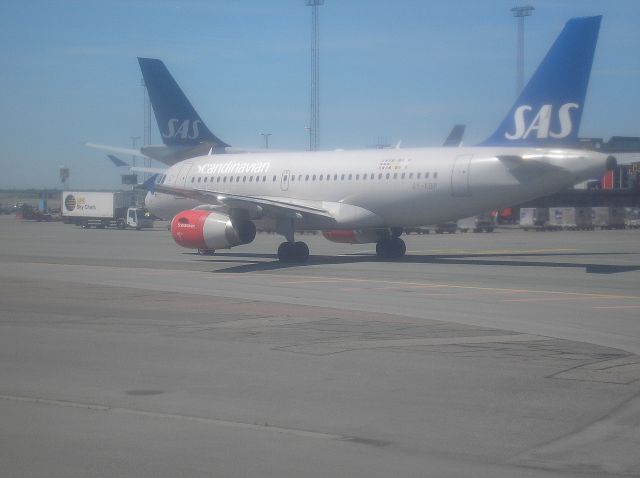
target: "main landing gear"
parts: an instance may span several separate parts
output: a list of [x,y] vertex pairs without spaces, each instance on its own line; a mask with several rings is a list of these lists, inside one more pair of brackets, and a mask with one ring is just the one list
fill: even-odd
[[389,230],[388,234],[383,235],[376,244],[376,253],[379,258],[384,259],[398,259],[403,257],[406,252],[406,246],[404,242],[400,237],[404,231],[402,227],[394,227]]
[[298,262],[306,262],[309,257],[309,249],[306,243],[301,241],[295,242],[288,242],[288,241],[280,244],[277,251],[278,257],[281,262],[291,263]]
[[390,237],[379,240],[376,244],[376,253],[379,258],[384,259],[396,259],[400,258],[404,256],[406,252],[406,246],[403,240],[398,237]]

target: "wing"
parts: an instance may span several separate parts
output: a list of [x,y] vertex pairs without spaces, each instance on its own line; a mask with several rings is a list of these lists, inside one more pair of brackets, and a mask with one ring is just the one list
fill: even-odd
[[197,189],[180,188],[156,183],[150,191],[190,198],[212,205],[225,206],[229,208],[257,210],[272,216],[296,216],[300,218],[305,215],[324,218],[334,219],[334,215],[322,207],[322,203],[317,201],[310,201],[281,198],[242,195]]
[[123,154],[137,156],[137,157],[150,158],[137,149],[126,148],[106,145],[85,142],[84,146],[113,152]]

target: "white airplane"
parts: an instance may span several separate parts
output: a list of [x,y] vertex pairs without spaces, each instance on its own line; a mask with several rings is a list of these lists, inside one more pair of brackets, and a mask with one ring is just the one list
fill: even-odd
[[605,169],[615,167],[615,158],[591,151],[574,149],[601,19],[597,16],[573,19],[568,22],[498,129],[481,146],[466,148],[431,148],[226,155],[208,155],[183,161],[172,166],[148,182],[147,208],[158,217],[172,218],[170,231],[178,245],[207,253],[253,242],[257,227],[279,233],[287,240],[278,247],[278,258],[284,262],[305,262],[309,256],[308,245],[295,241],[295,231],[319,230],[331,241],[349,243],[376,243],[377,256],[384,258],[401,258],[407,249],[400,236],[404,227],[440,223],[544,196],[603,173]]

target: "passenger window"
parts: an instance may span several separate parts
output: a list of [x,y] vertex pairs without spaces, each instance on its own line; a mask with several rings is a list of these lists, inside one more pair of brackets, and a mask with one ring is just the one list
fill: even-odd
[[204,182],[206,183],[208,179],[208,177],[204,177]]
[[434,172],[433,177],[435,180],[437,177],[438,173],[436,172]]
[[381,178],[382,180],[382,175],[383,177],[382,173],[379,173],[378,176],[379,181]]
[[398,175],[398,173],[394,173],[393,178],[393,179],[397,179]]
[[420,179],[421,177],[421,173],[417,173],[417,179]]
[[312,180],[315,181],[316,179],[316,175],[315,174],[312,176]]
[[401,179],[405,179],[405,173],[402,173],[401,175]]
[[192,183],[196,182],[195,181],[195,177],[192,177],[191,180]]
[[348,180],[352,180],[352,174],[349,174],[348,176]]
[[249,182],[252,182],[253,180],[253,176],[250,176],[249,178]]
[[387,172],[386,177],[387,180],[390,179],[390,173],[388,173]]
[[308,181],[310,176],[307,174],[305,177],[305,181]]
[[230,176],[229,178],[229,182],[233,182],[233,176]]
[[409,173],[409,179],[412,179],[413,177],[413,173]]
[[245,175],[243,178],[243,182],[246,182],[247,177]]
[[272,181],[275,182],[277,178],[274,174]]
[[334,180],[337,180],[338,179],[338,175],[336,174],[334,174]]
[[425,175],[425,179],[428,179],[429,177],[429,172],[426,172]]
[[344,180],[345,178],[345,174],[342,174],[341,176],[341,180]]
[[319,178],[320,181],[324,180],[323,179],[323,175],[320,175]]
[[219,183],[221,178],[219,177],[221,176],[218,176],[216,182]]

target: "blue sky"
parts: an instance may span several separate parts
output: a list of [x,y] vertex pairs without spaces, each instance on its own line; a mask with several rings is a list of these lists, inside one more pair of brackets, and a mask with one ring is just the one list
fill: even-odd
[[[73,188],[118,188],[122,171],[113,167],[102,152],[81,146],[86,141],[130,147],[132,136],[143,136],[143,92],[136,56],[162,58],[213,133],[234,146],[260,147],[262,130],[272,133],[270,143],[273,148],[304,149],[308,145],[309,83],[310,10],[302,0],[58,0],[3,3],[0,19],[0,112],[0,168],[0,188],[57,187],[59,165],[70,166]],[[497,0],[435,1],[326,0],[320,11],[321,130],[320,139],[322,149],[366,147],[380,139],[409,146],[438,146],[454,123],[467,124],[466,144],[475,144],[489,135],[506,113],[515,96],[516,21],[508,10],[519,2]],[[604,14],[580,135],[585,136],[640,135],[640,3],[636,0],[547,0],[528,2],[537,9],[527,20],[525,78],[533,71],[569,17]],[[161,142],[154,121],[151,142]]]

